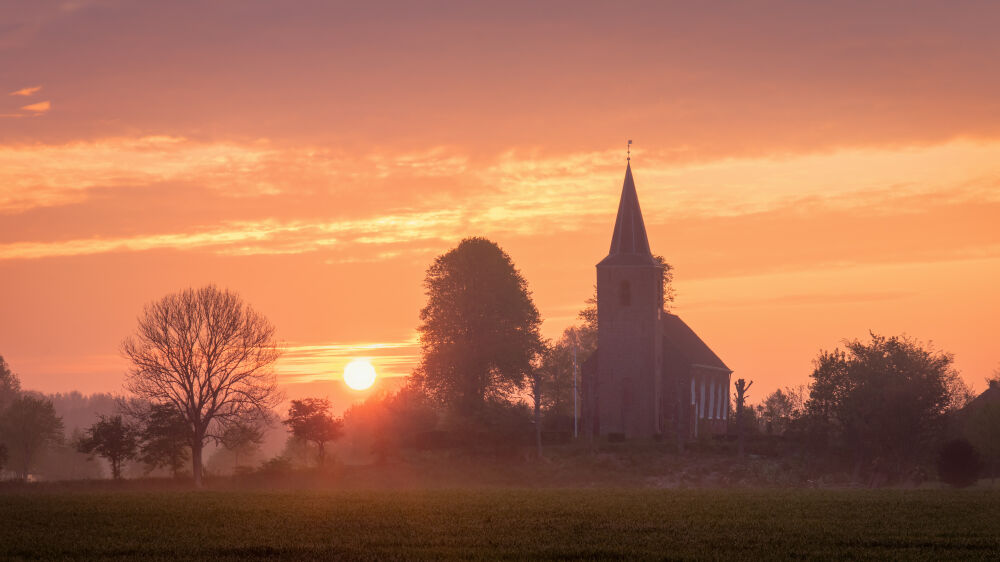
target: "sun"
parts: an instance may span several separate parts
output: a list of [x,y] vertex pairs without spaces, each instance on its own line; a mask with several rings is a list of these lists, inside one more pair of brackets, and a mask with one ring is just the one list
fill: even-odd
[[352,361],[345,367],[344,376],[345,383],[351,388],[355,390],[364,390],[369,388],[374,384],[376,377],[376,372],[373,366],[368,360],[362,359],[357,359]]

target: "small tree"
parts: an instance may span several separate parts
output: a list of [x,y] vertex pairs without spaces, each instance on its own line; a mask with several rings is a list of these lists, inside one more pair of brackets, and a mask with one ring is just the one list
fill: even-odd
[[191,441],[189,425],[183,415],[179,413],[172,404],[152,404],[139,413],[141,428],[139,437],[140,445],[138,458],[147,468],[147,473],[158,468],[165,468],[170,470],[174,477],[178,475],[184,464],[188,462]]
[[292,400],[288,413],[288,418],[282,422],[287,426],[294,437],[303,441],[313,443],[317,446],[317,452],[318,466],[323,467],[325,459],[325,444],[341,437],[343,433],[343,420],[335,418],[329,413],[331,406],[330,401],[326,399],[307,398],[302,400]]
[[146,306],[139,318],[136,332],[122,342],[122,353],[131,364],[126,379],[126,388],[138,397],[154,403],[172,405],[185,419],[189,429],[194,484],[200,487],[202,480],[202,451],[208,439],[218,440],[227,427],[236,421],[257,417],[265,418],[280,399],[272,367],[280,354],[274,328],[266,318],[256,312],[235,293],[212,285],[197,290],[189,289],[170,295]]
[[57,416],[51,401],[28,394],[17,396],[0,416],[0,431],[8,448],[8,453],[12,458],[15,471],[19,478],[26,479],[40,452],[49,445],[60,442],[63,437],[63,424],[61,418]]
[[390,455],[407,446],[415,446],[419,435],[423,435],[437,427],[439,413],[432,401],[416,385],[407,385],[394,392],[383,391],[374,393],[363,402],[354,404],[345,411],[343,417],[345,434],[349,436],[356,451],[368,451],[374,455],[376,462],[384,463]]
[[745,407],[747,392],[754,381],[747,382],[741,378],[736,381],[735,386],[736,391],[735,395],[736,401],[736,423],[738,446],[738,456],[742,459],[745,455],[745,411]]
[[121,414],[110,417],[102,415],[99,420],[88,428],[83,437],[77,442],[77,450],[92,457],[96,455],[104,458],[110,462],[113,479],[118,480],[122,478],[121,469],[124,462],[135,458],[138,454],[139,444],[138,432],[134,426],[123,421]]
[[776,390],[765,398],[762,405],[761,418],[764,425],[764,431],[770,434],[783,435],[789,428],[803,413],[805,397],[805,387],[801,386],[797,388],[788,387]]
[[20,393],[21,388],[19,378],[12,371],[2,356],[0,356],[0,414],[10,405]]
[[259,449],[263,441],[264,433],[263,425],[253,420],[235,423],[227,428],[221,437],[220,442],[226,450],[232,452],[234,457],[234,472],[239,466],[239,460],[241,455],[248,456],[255,454]]
[[944,444],[940,451],[938,459],[938,470],[940,479],[951,486],[959,488],[971,486],[976,483],[981,467],[981,461],[977,450],[966,439],[955,439]]

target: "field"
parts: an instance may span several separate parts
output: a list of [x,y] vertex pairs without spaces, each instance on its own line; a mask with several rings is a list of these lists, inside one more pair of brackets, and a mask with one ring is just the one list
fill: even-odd
[[264,492],[232,491],[75,491],[31,490],[0,492],[0,559],[95,558],[128,559],[375,559],[500,558],[523,559],[608,558],[821,558],[898,557],[928,559],[996,559],[1000,554],[1000,493],[989,491],[914,490],[778,490],[494,489],[469,490],[325,491]]

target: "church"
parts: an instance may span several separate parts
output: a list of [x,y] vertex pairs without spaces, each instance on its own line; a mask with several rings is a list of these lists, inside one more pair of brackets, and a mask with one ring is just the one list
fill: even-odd
[[597,266],[598,348],[583,364],[585,422],[594,434],[614,438],[657,438],[664,434],[678,435],[686,439],[726,433],[729,411],[731,370],[680,317],[666,311],[664,305],[663,266],[651,252],[630,165],[628,161],[609,253]]

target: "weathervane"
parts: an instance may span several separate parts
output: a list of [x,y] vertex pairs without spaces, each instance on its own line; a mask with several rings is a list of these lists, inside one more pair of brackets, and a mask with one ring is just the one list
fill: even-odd
[[632,141],[630,138],[627,142],[627,161],[630,161],[630,150],[632,142]]

